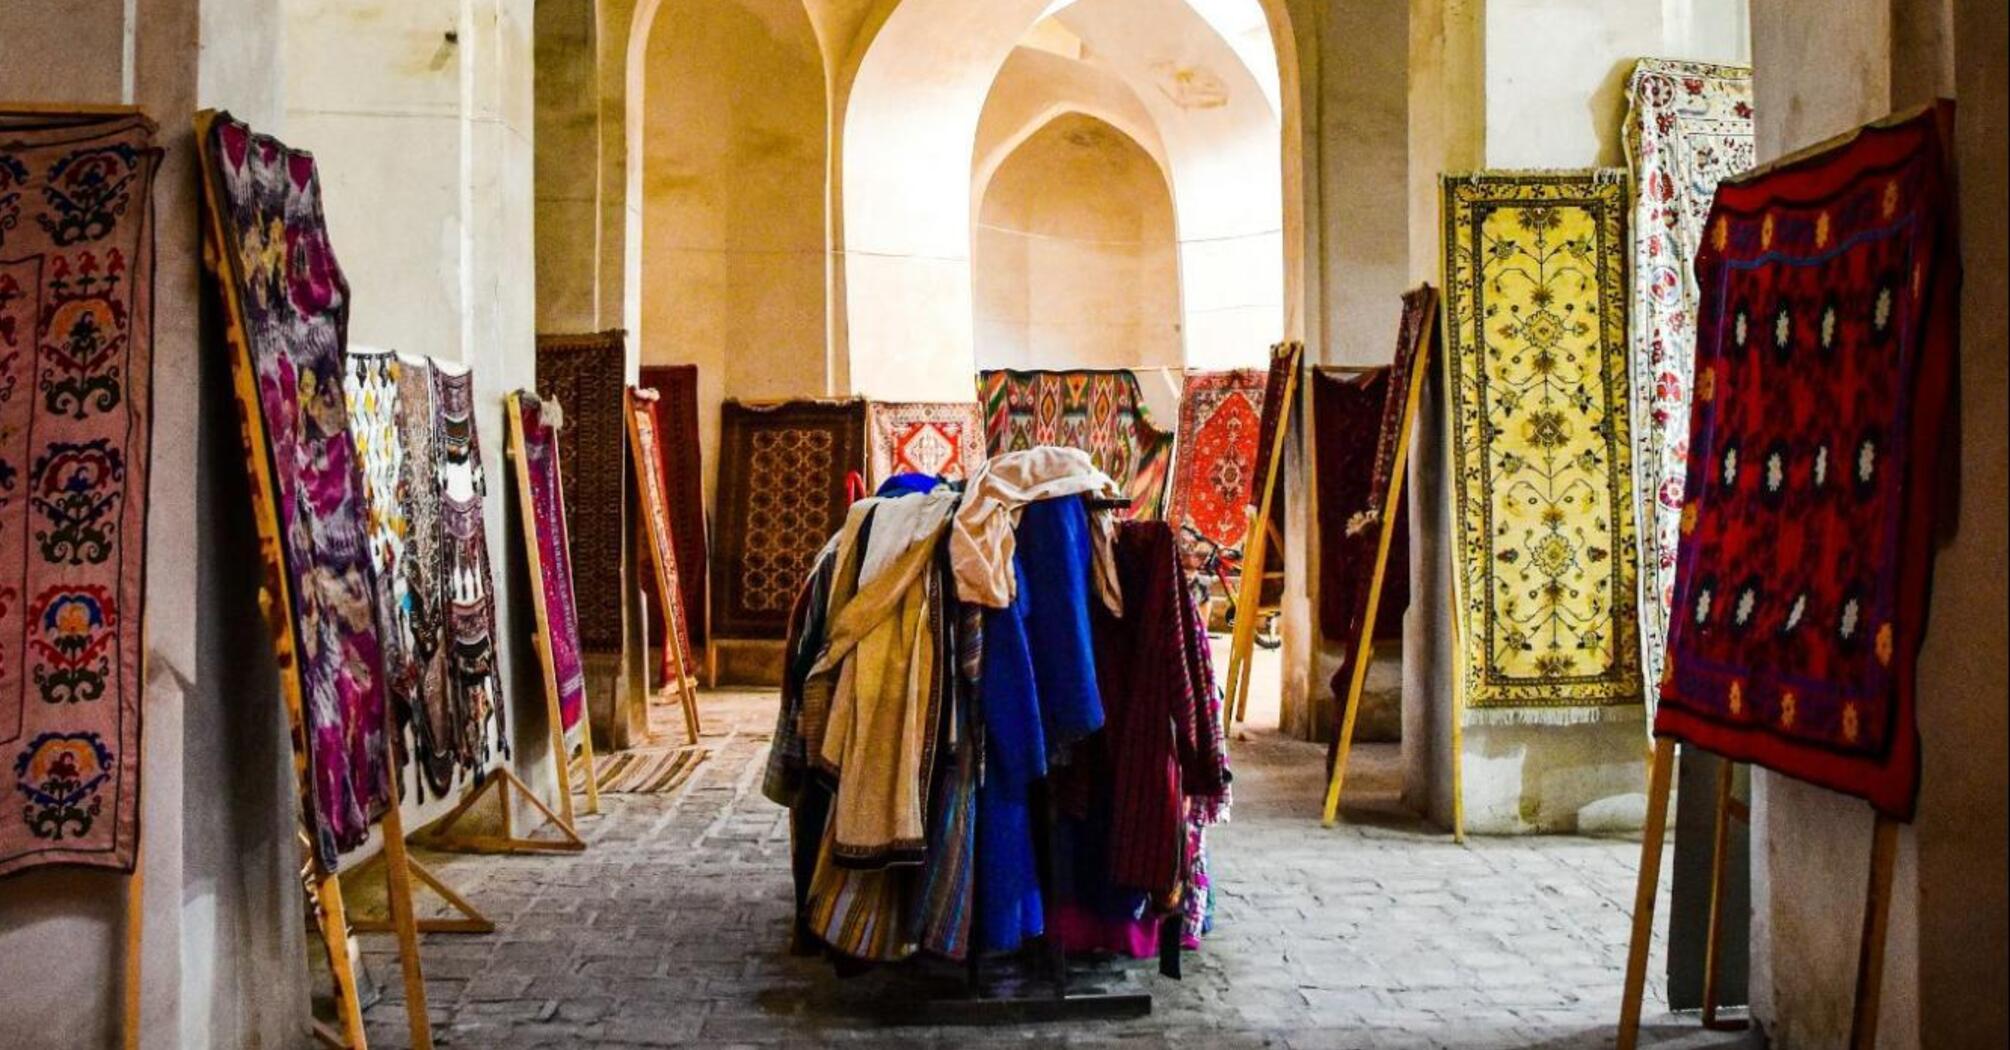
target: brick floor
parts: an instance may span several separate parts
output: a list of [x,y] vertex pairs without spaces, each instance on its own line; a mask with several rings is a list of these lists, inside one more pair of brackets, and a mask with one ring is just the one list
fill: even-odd
[[[437,1044],[449,1048],[843,1045],[903,1047],[1084,1046],[1120,1048],[1608,1047],[1617,1009],[1638,843],[1569,837],[1474,840],[1462,848],[1389,803],[1397,777],[1393,747],[1365,748],[1350,779],[1362,800],[1342,829],[1318,828],[1321,749],[1258,731],[1237,743],[1234,820],[1212,834],[1220,889],[1219,927],[1176,983],[1143,966],[1119,971],[1117,980],[1154,994],[1149,1018],[998,1028],[891,1027],[878,1019],[917,990],[912,975],[884,972],[841,982],[822,963],[786,954],[790,894],[785,814],[758,794],[774,694],[716,694],[703,698],[711,758],[675,796],[603,795],[603,815],[581,819],[592,848],[581,856],[427,856],[428,860],[500,925],[491,936],[426,935],[422,948]],[[367,937],[364,959],[385,995],[366,1015],[373,1046],[407,1046],[402,994],[388,937]],[[1746,1047],[1748,1039],[1700,1033],[1693,1019],[1666,1016],[1658,979],[1649,983],[1647,1044],[1666,1048]],[[1659,932],[1652,972],[1661,970]]]

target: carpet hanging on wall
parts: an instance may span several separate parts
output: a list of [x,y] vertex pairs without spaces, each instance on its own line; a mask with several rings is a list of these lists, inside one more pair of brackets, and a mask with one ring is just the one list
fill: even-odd
[[[685,607],[681,562],[674,543],[675,520],[662,467],[660,398],[655,391],[631,388],[627,391],[625,407],[638,504],[644,521],[638,535],[648,557],[641,571],[656,584],[655,593],[675,595],[680,613]],[[675,623],[677,648],[687,655],[691,664],[697,662],[686,619],[682,616],[670,617],[666,611],[660,618]],[[663,679],[669,679],[675,670],[672,647],[663,647],[660,670]],[[688,666],[686,672],[696,674],[696,666]],[[668,610],[668,604],[659,604],[656,608]]]
[[1640,59],[1629,82],[1628,153],[1635,177],[1632,350],[1634,459],[1639,507],[1641,630],[1644,681],[1657,682],[1664,659],[1668,614],[1672,599],[1689,440],[1690,394],[1695,357],[1697,290],[1692,268],[1717,183],[1753,167],[1754,137],[1751,68],[1662,59]]
[[585,682],[582,661],[557,435],[549,410],[532,391],[519,391],[512,403],[521,440],[520,448],[532,514],[526,539],[535,547],[537,577],[533,582],[541,609],[543,644],[560,713],[561,731],[569,732],[579,725],[585,708]]
[[[1317,509],[1320,549],[1319,622],[1323,638],[1343,645],[1348,662],[1358,637],[1379,544],[1382,500],[1386,498],[1386,486],[1378,496],[1375,475],[1383,413],[1396,384],[1392,365],[1363,369],[1313,368],[1308,375],[1313,408]],[[1407,572],[1402,580],[1390,577],[1378,612],[1376,639],[1400,637],[1401,611],[1407,603]],[[1390,554],[1390,566],[1407,565],[1407,544],[1399,534]]]
[[869,458],[868,485],[875,489],[888,478],[901,473],[932,474],[951,480],[965,480],[987,459],[982,408],[975,402],[874,402],[867,404]]
[[619,330],[573,335],[539,334],[537,341],[536,390],[559,407],[564,423],[558,435],[565,503],[571,514],[572,557],[576,575],[581,642],[587,652],[608,653],[622,649],[622,582],[625,432],[623,414],[625,333]]
[[[1184,567],[1189,573],[1200,570],[1212,552],[1218,552],[1239,566],[1250,521],[1249,508],[1256,498],[1253,487],[1260,482],[1255,472],[1267,373],[1259,369],[1186,373],[1180,407],[1169,519],[1178,540]],[[1240,573],[1228,573],[1218,582],[1226,594],[1234,594]]]
[[1626,186],[1622,172],[1486,173],[1445,177],[1446,353],[1453,481],[1455,587],[1463,697],[1471,721],[1561,723],[1639,716],[1642,696],[1628,402]]
[[1701,297],[1690,463],[1668,661],[1654,731],[1867,800],[1880,811],[1903,820],[1912,816],[1920,773],[1914,674],[1926,617],[1956,352],[1959,266],[1941,132],[1952,123],[1952,103],[1869,128],[1818,152],[1720,187],[1696,264]]
[[1152,426],[1135,373],[1125,370],[1037,371],[993,370],[979,373],[979,397],[985,413],[987,453],[992,456],[1048,444],[1087,451],[1096,467],[1116,480],[1132,498],[1131,517],[1157,520],[1163,513],[1174,437]]
[[[705,639],[708,551],[708,533],[703,490],[702,458],[698,427],[699,416],[698,371],[696,364],[642,366],[639,387],[656,390],[658,397],[656,412],[662,473],[683,594],[685,621],[693,644],[703,646]],[[653,611],[662,608],[653,573],[643,573],[644,590]],[[658,614],[649,617],[650,644],[662,648],[664,617]]]
[[763,404],[728,400],[723,405],[717,502],[719,519],[711,578],[711,629],[715,638],[781,640],[786,636],[788,614],[821,546],[843,523],[846,514],[845,475],[864,468],[865,416],[864,401],[797,401]]
[[43,115],[0,122],[0,565],[0,755],[15,787],[0,810],[0,876],[56,863],[132,871],[139,832],[144,588],[151,417],[154,216],[151,193],[160,157],[151,120],[136,115]]
[[301,721],[303,794],[320,871],[334,871],[339,853],[361,845],[390,800],[383,654],[376,620],[362,473],[343,397],[349,289],[328,240],[314,160],[222,113],[203,113],[198,122],[211,262],[217,269],[240,418],[245,421],[254,509],[260,520],[264,578],[280,582],[283,593],[272,619],[282,685],[291,712]]

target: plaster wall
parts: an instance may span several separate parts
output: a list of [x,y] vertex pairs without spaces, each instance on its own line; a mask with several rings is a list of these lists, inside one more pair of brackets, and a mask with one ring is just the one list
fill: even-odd
[[1172,203],[1162,170],[1140,146],[1111,125],[1083,114],[1058,116],[1022,144],[998,168],[983,198],[975,236],[976,361],[980,368],[1178,368],[1182,362],[1178,257]]
[[551,333],[583,332],[601,330],[599,306],[599,169],[601,149],[598,113],[599,65],[597,12],[594,0],[547,0],[534,6],[534,40],[535,254],[537,331]]
[[[252,120],[275,122],[279,112],[277,13],[249,0],[168,0],[135,6],[109,0],[9,8],[7,37],[0,41],[0,98],[51,103],[136,103],[157,121],[166,155],[154,189],[156,225],[154,414],[146,608],[149,674],[143,707],[141,1047],[290,1045],[301,1033],[308,995],[292,824],[293,803],[283,716],[269,659],[260,664],[263,633],[241,552],[249,547],[241,457],[225,371],[215,343],[204,340],[195,152],[190,120],[197,105],[228,106]],[[98,872],[46,870],[0,881],[0,987],[34,992],[0,997],[0,1032],[33,1033],[38,1047],[91,1048],[117,1044],[125,878]]]

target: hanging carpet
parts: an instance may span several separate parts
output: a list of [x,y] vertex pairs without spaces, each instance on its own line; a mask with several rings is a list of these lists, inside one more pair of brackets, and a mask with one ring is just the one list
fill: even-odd
[[985,414],[987,451],[989,456],[1046,445],[1076,448],[1088,453],[1097,468],[1116,480],[1132,500],[1131,517],[1154,520],[1162,516],[1174,437],[1152,426],[1135,374],[1127,370],[1037,371],[993,370],[979,373],[979,393]]
[[865,402],[803,400],[761,405],[729,400],[723,404],[718,487],[718,528],[713,553],[710,596],[712,633],[717,638],[783,640],[792,603],[826,539],[845,522],[845,475],[864,467]]
[[535,546],[536,597],[540,604],[541,634],[558,700],[562,731],[569,732],[579,724],[585,708],[585,683],[580,644],[563,486],[560,472],[557,433],[548,409],[533,392],[519,392],[512,405],[522,442],[517,454],[522,456],[532,514],[527,541]]
[[[693,643],[702,647],[705,641],[708,547],[699,426],[698,370],[696,365],[643,365],[638,386],[658,392],[656,419],[662,474],[674,548],[680,573],[686,627]],[[649,618],[650,645],[663,648],[665,619],[659,612]],[[663,609],[653,574],[643,573],[643,588],[652,610]]]
[[[1181,401],[1169,520],[1175,531],[1184,568],[1190,573],[1202,570],[1211,552],[1219,552],[1230,565],[1240,565],[1256,485],[1262,480],[1255,473],[1267,375],[1262,369],[1186,373]],[[1225,573],[1219,585],[1233,595],[1240,573]]]
[[542,397],[557,404],[565,422],[559,433],[560,472],[564,485],[564,502],[571,515],[572,560],[576,576],[581,642],[587,652],[612,653],[622,649],[622,584],[625,430],[623,411],[625,332],[613,330],[575,335],[539,334],[537,344],[536,388]]
[[1654,730],[1723,755],[1866,799],[1885,815],[1910,819],[1920,776],[1914,676],[1927,608],[1955,361],[1959,275],[1951,192],[1936,125],[1951,126],[1951,102],[1915,116],[1867,128],[1835,145],[1719,189],[1696,266],[1701,298],[1692,444],[1668,663]]
[[869,457],[868,484],[875,489],[888,478],[905,473],[928,474],[954,481],[967,479],[987,458],[982,407],[973,402],[900,403],[875,401],[867,404]]
[[[686,618],[682,615],[684,586],[679,555],[674,543],[674,512],[669,502],[662,466],[660,399],[653,391],[631,388],[626,397],[631,459],[636,468],[637,503],[645,522],[637,535],[648,554],[643,575],[656,583],[655,592],[660,595],[666,590],[677,596],[674,638],[678,648],[696,662]],[[666,680],[674,673],[673,650],[667,644],[662,650],[661,675]],[[657,618],[672,621],[668,604],[659,600]]]
[[0,565],[0,755],[14,787],[0,811],[0,876],[57,863],[133,871],[139,832],[145,558],[150,463],[154,238],[152,184],[161,156],[150,119],[132,116],[39,116],[0,123]]
[[1690,391],[1694,369],[1697,293],[1693,264],[1717,184],[1753,166],[1754,137],[1751,68],[1662,59],[1640,59],[1629,82],[1629,116],[1625,126],[1634,178],[1634,225],[1632,363],[1634,460],[1639,507],[1641,629],[1644,681],[1658,682],[1665,651],[1668,613],[1672,600],[1689,441]]
[[1446,348],[1453,484],[1455,613],[1461,634],[1459,667],[1468,717],[1476,721],[1557,723],[1640,716],[1641,688],[1637,628],[1636,549],[1628,416],[1626,189],[1617,172],[1533,173],[1500,172],[1445,177]]
[[[1346,647],[1343,662],[1350,661],[1365,608],[1379,542],[1385,486],[1378,493],[1375,474],[1383,413],[1395,387],[1392,366],[1355,370],[1315,368],[1309,372],[1315,434],[1317,520],[1320,542],[1319,621],[1323,638]],[[1406,528],[1400,528],[1390,553],[1391,571],[1378,612],[1375,637],[1379,640],[1401,637],[1401,613],[1407,602],[1407,572],[1395,573],[1395,565],[1407,566]]]

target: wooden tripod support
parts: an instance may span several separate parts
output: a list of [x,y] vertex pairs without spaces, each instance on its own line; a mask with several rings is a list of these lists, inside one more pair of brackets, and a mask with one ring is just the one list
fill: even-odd
[[[451,851],[495,853],[567,853],[585,851],[586,845],[574,829],[546,804],[506,765],[499,765],[488,773],[477,788],[470,792],[443,817],[429,828],[415,835],[414,841],[429,848]],[[499,835],[458,833],[454,829],[456,824],[482,800],[491,795],[498,796],[501,830]],[[512,795],[524,801],[560,834],[558,838],[537,838],[515,833]],[[561,792],[561,800],[568,798],[568,790]]]
[[[625,399],[628,439],[643,527],[640,534],[648,549],[663,610],[665,645],[690,744],[697,745],[701,731],[689,638],[682,598],[681,578],[667,521],[659,520],[651,509],[668,505],[661,472],[654,413],[655,391],[629,387]],[[708,663],[716,658],[708,648]]]
[[[1676,744],[1670,737],[1656,739],[1650,771],[1647,815],[1617,1039],[1618,1050],[1633,1050],[1637,1047],[1654,910],[1656,902]],[[1874,1050],[1876,1040],[1899,822],[1879,812],[1875,819],[1855,985],[1850,1050]],[[1731,795],[1731,763],[1725,759],[1716,784],[1717,806],[1713,846],[1709,935],[1706,952],[1703,1024],[1716,1030],[1731,1030],[1743,1025],[1717,1018],[1717,962],[1720,945],[1721,894],[1729,820],[1750,815]]]
[[[543,586],[545,575],[537,521],[536,504],[524,429],[522,391],[508,394],[506,409],[508,433],[507,451],[513,462],[534,611],[535,627],[533,642],[540,658],[559,803],[559,820],[568,831],[576,832],[572,782],[574,759],[566,738],[556,662],[551,642],[551,616]],[[598,815],[600,807],[591,725],[583,710],[579,721],[580,761],[584,766],[588,813]],[[561,467],[555,455],[551,462],[560,535],[557,548],[563,552],[570,549]]]
[[1379,538],[1363,616],[1350,669],[1350,675],[1334,761],[1330,772],[1321,823],[1330,828],[1337,821],[1346,768],[1350,755],[1368,666],[1372,662],[1374,638],[1389,559],[1405,485],[1411,433],[1418,413],[1437,314],[1432,311],[1419,336],[1421,340],[1410,372],[1386,497],[1379,509]]
[[1303,356],[1303,346],[1292,342],[1283,352],[1288,361],[1276,416],[1278,425],[1272,436],[1268,468],[1260,482],[1260,499],[1251,510],[1252,523],[1245,533],[1246,539],[1227,672],[1226,708],[1235,722],[1246,720],[1251,667],[1250,659],[1255,639],[1271,525],[1270,517],[1282,464]]

